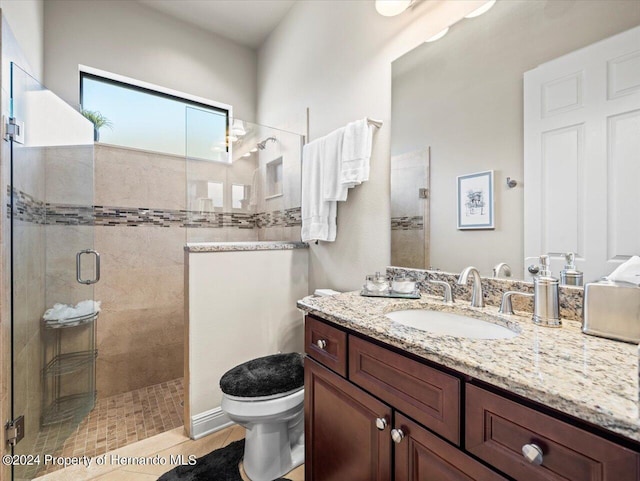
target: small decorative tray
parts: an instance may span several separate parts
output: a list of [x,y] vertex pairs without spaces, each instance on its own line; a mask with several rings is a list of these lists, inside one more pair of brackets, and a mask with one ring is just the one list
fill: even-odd
[[360,293],[361,296],[368,297],[394,298],[415,299],[420,299],[421,297],[420,291],[416,289],[416,290],[410,293],[402,293],[391,290],[384,292],[373,292],[363,289]]

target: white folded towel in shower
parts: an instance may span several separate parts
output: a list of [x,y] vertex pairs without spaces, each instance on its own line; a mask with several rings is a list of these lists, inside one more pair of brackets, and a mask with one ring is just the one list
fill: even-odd
[[348,193],[349,186],[342,183],[341,178],[342,159],[343,143],[345,131],[345,126],[332,132],[323,138],[325,143],[321,148],[320,156],[322,167],[323,196],[325,201],[346,201]]
[[301,235],[302,241],[306,242],[314,240],[335,241],[336,233],[336,225],[337,205],[336,201],[325,201],[323,191],[323,172],[322,157],[324,153],[325,141],[324,137],[306,144],[303,148],[302,173],[302,189],[301,202],[302,224]]
[[351,187],[359,184],[369,179],[370,161],[372,149],[373,126],[369,124],[366,118],[349,123],[345,128],[341,164],[341,183]]
[[64,322],[78,317],[90,315],[100,311],[101,302],[92,300],[83,300],[74,306],[58,303],[54,304],[53,308],[48,309],[43,315],[43,319],[49,321],[55,320],[59,322]]
[[640,286],[640,256],[633,256],[628,260],[619,266],[610,274],[606,278],[607,280],[617,282],[625,282]]

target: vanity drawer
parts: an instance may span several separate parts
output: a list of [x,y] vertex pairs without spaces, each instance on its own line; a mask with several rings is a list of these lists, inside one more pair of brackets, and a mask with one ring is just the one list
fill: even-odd
[[[640,454],[608,441],[598,436],[472,385],[466,385],[466,450],[519,481],[638,481],[640,474]],[[529,462],[523,456],[522,449],[525,444],[534,444],[542,448],[542,465],[536,465]]]
[[460,398],[461,380],[364,340],[353,336],[349,336],[349,379],[353,382],[435,432],[458,445],[460,441]]
[[310,316],[306,316],[305,323],[305,352],[311,357],[344,377],[347,375],[347,333],[322,322],[317,320]]

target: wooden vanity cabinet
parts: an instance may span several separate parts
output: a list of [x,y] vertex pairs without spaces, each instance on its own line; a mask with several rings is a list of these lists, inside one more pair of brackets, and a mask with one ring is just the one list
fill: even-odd
[[[340,330],[307,315],[305,327],[305,349],[308,356],[305,360],[305,481],[504,481],[504,479],[400,412],[401,406],[422,422],[457,444],[460,440],[460,379],[446,374]],[[392,429],[402,433],[402,438],[392,442]]]
[[[598,435],[465,381],[464,377],[440,370],[308,315],[305,327],[307,357],[305,361],[305,481],[640,481],[640,452],[604,439]],[[529,462],[522,455],[523,446],[533,444],[541,450],[544,459],[541,465]]]

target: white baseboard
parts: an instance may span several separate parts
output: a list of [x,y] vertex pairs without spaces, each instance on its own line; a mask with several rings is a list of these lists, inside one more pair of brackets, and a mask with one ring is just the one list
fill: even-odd
[[196,440],[234,424],[222,410],[219,406],[217,408],[195,415],[191,417],[191,438]]

